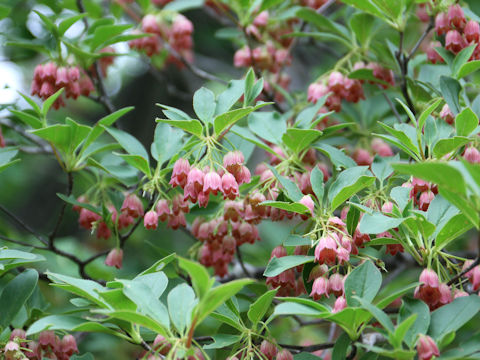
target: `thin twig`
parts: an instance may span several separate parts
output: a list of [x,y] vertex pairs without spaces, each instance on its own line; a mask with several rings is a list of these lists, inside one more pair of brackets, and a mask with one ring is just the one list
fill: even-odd
[[48,245],[48,241],[35,231],[22,220],[17,216],[14,214],[9,210],[2,205],[0,203],[0,211],[4,212],[7,216],[11,219],[23,229],[28,232],[34,236],[41,242],[46,245]]
[[236,250],[236,255],[239,263],[245,275],[249,278],[253,277],[252,276],[246,267],[243,261],[243,260],[240,248],[237,245]]
[[[67,204],[67,202],[63,201],[62,200],[63,203],[56,223],[52,231],[49,236],[49,243],[52,248],[54,247],[54,241],[59,229],[64,217],[65,212]],[[67,172],[67,197],[68,197],[72,194],[73,188],[73,175],[71,172]]]
[[456,282],[459,279],[474,268],[475,267],[480,264],[480,257],[477,257],[477,259],[475,259],[471,265],[455,276],[448,281],[447,284],[449,286]]
[[401,118],[397,110],[392,102],[388,96],[385,92],[382,92],[382,93],[384,97],[391,109],[395,116],[399,122],[399,123],[403,122],[401,120]]
[[333,348],[335,344],[334,342],[327,342],[329,343],[324,343],[305,346],[293,345],[283,344],[279,344],[280,347],[285,348],[292,350],[296,350],[300,352],[312,352],[326,349]]
[[6,236],[0,234],[0,239],[8,242],[15,243],[15,244],[27,247],[29,247],[37,249],[42,249],[40,250],[46,249],[42,246],[40,246],[32,245],[28,243],[10,238]]

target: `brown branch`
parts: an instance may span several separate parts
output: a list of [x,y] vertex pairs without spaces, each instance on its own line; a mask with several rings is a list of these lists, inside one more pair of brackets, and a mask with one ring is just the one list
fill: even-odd
[[463,276],[470,271],[476,266],[480,264],[480,257],[477,257],[477,259],[475,259],[471,265],[461,272],[449,280],[447,283],[448,286],[452,285],[454,283]]
[[[56,223],[52,231],[49,236],[49,244],[52,249],[54,246],[54,241],[59,229],[64,217],[65,212],[67,204],[67,202],[63,201],[62,200],[63,203]],[[73,175],[71,172],[67,172],[67,197],[68,197],[72,194],[73,188]]]
[[4,212],[7,216],[23,229],[34,236],[41,242],[46,245],[48,245],[48,241],[35,231],[22,220],[2,205],[0,203],[0,211]]
[[237,245],[236,250],[236,255],[239,263],[246,277],[251,278],[252,278],[252,276],[246,267],[243,261],[243,259],[240,248]]
[[280,347],[292,350],[295,350],[299,352],[312,352],[326,349],[333,348],[335,344],[334,342],[327,342],[329,343],[324,343],[305,346],[293,345],[283,344],[279,344]]

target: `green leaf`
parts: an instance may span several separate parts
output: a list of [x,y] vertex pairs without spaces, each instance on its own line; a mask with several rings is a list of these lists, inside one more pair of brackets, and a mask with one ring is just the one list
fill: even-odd
[[239,335],[219,334],[217,334],[210,337],[213,339],[213,342],[205,345],[202,347],[207,350],[210,349],[219,349],[224,348],[239,342],[243,336]]
[[99,215],[102,215],[102,210],[90,204],[86,203],[82,203],[78,201],[77,200],[73,195],[67,196],[57,192],[57,196],[64,201],[71,204],[71,205],[78,206],[82,208],[85,208]]
[[348,335],[349,334],[343,333],[341,336],[336,339],[334,347],[333,347],[331,359],[334,360],[343,360],[347,358],[347,352],[351,341]]
[[354,206],[350,206],[347,215],[347,230],[349,234],[353,236],[358,225],[358,223],[360,219],[360,210],[356,207]]
[[212,120],[215,110],[216,105],[215,101],[215,97],[214,93],[210,90],[204,87],[202,87],[194,93],[193,100],[193,107],[196,114],[199,119],[203,121],[203,123],[207,124]]
[[382,282],[382,277],[380,272],[376,266],[372,262],[367,260],[361,265],[355,268],[347,277],[345,281],[345,297],[349,306],[359,306],[360,304],[354,297],[354,295],[368,302],[371,302],[377,294]]
[[304,20],[307,22],[312,24],[322,31],[325,31],[330,33],[334,33],[346,39],[349,39],[349,33],[347,29],[343,26],[339,24],[333,22],[329,19],[316,11],[307,7],[302,7],[295,13],[299,18]]
[[410,327],[403,337],[403,341],[411,348],[416,344],[418,334],[426,334],[430,324],[430,312],[428,307],[423,301],[407,298],[402,299],[402,305],[400,309],[399,314],[398,320],[400,323],[411,317],[413,315],[418,315],[414,322]]
[[86,16],[88,14],[84,13],[83,13],[69,17],[66,19],[60,22],[58,26],[58,32],[60,36],[63,36],[68,29],[75,23]]
[[322,203],[323,198],[324,194],[324,185],[323,181],[324,179],[324,175],[322,171],[317,167],[319,166],[315,166],[313,170],[311,171],[310,180],[312,187],[314,193],[320,203]]
[[277,292],[277,288],[272,290],[268,291],[260,296],[255,302],[250,305],[247,315],[254,327],[260,322],[267,312],[270,307],[275,296]]
[[103,25],[96,27],[93,36],[90,41],[90,50],[92,52],[101,47],[103,47],[104,43],[113,37],[121,34],[133,26],[129,24],[115,24],[111,25]]
[[[376,306],[381,309],[385,308],[386,307],[392,303],[392,302],[406,294],[421,284],[419,282],[415,282],[410,284],[402,289],[395,292],[388,292],[387,296],[386,297],[382,297],[377,303],[376,301]],[[375,241],[377,240],[371,240],[373,241],[371,242]],[[378,296],[381,297],[381,294]]]
[[248,125],[251,131],[262,138],[268,141],[278,145],[282,143],[282,139],[283,135],[286,131],[286,122],[284,117],[279,114],[275,112],[260,112],[250,114],[248,118]]
[[123,147],[128,154],[133,155],[137,155],[143,158],[148,163],[148,158],[149,160],[148,154],[143,145],[133,136],[128,133],[121,130],[107,127],[102,125],[107,132]]
[[432,104],[427,107],[421,114],[418,119],[418,124],[417,131],[421,131],[427,119],[443,100],[442,98],[437,98],[439,99],[434,99]]
[[322,132],[318,130],[310,129],[301,129],[291,128],[286,130],[286,132],[283,136],[282,139],[285,145],[291,149],[297,155],[306,148],[322,134]]
[[175,0],[169,3],[162,9],[166,10],[178,12],[183,12],[187,10],[203,7],[204,0]]
[[82,152],[88,148],[104,131],[106,127],[113,125],[118,119],[127,113],[134,109],[134,107],[125,107],[114,112],[104,117],[98,121],[92,129],[89,134],[85,140],[82,150]]
[[184,144],[183,140],[184,132],[181,130],[164,123],[158,123],[155,130],[154,138],[154,142],[152,143],[151,150],[152,156],[157,160],[160,165],[171,159],[174,155],[179,153]]
[[420,155],[418,147],[414,141],[412,141],[412,138],[408,136],[408,130],[411,130],[412,134],[416,135],[415,128],[412,127],[406,124],[396,124],[394,129],[388,126],[380,122],[379,121],[379,125],[396,138],[403,145],[402,149],[409,149],[405,151],[414,158],[419,159]]
[[471,108],[466,108],[456,116],[455,121],[455,126],[456,132],[458,136],[467,136],[471,134],[477,127],[479,123],[479,120],[476,114],[472,110]]
[[254,135],[249,129],[235,125],[236,126],[233,126],[230,132],[253,144],[266,151],[274,155],[277,155],[275,151],[261,140]]
[[237,103],[244,91],[244,84],[245,84],[243,80],[231,80],[228,84],[227,89],[217,96],[217,102],[215,112],[216,115],[222,114],[230,110],[233,105]]
[[452,64],[452,73],[453,73],[455,77],[459,78],[458,74],[459,74],[460,69],[468,62],[472,55],[475,49],[476,45],[471,45],[461,50],[456,56]]
[[157,118],[156,121],[159,122],[166,123],[175,127],[181,129],[194,135],[199,138],[202,138],[203,131],[203,127],[200,121],[196,120],[197,119],[185,120],[173,120],[163,119]]
[[458,81],[452,78],[444,76],[440,76],[440,89],[443,96],[450,109],[454,115],[457,115],[461,110],[459,102],[459,95],[462,88]]
[[357,296],[353,296],[353,299],[361,305],[361,307],[370,312],[380,323],[388,332],[389,333],[393,333],[394,329],[393,323],[392,322],[387,314],[377,307],[369,302]]
[[365,213],[360,221],[359,229],[361,233],[370,234],[378,234],[399,226],[405,219],[403,218],[397,218],[386,216],[379,212],[375,212],[372,214]]
[[297,202],[303,197],[303,194],[295,183],[289,179],[285,177],[280,175],[275,168],[269,165],[267,165],[269,168],[273,173],[283,187],[286,192],[286,194],[292,201]]
[[431,320],[429,329],[429,333],[436,341],[440,340],[446,334],[456,331],[462,327],[462,326],[476,315],[480,309],[480,298],[476,295],[471,295],[467,297],[460,297],[453,300],[453,302],[443,306],[431,313]]
[[333,165],[337,168],[349,168],[357,166],[354,160],[348,156],[342,151],[330,145],[318,142],[313,145],[317,150],[328,156]]
[[290,302],[286,302],[280,304],[275,307],[274,314],[271,316],[273,317],[285,315],[314,316],[317,317],[321,313],[318,309],[298,303]]
[[197,309],[197,324],[198,324],[214,311],[222,304],[233,296],[241,290],[245,286],[253,282],[249,279],[242,279],[240,280],[235,280],[225,284],[216,287],[207,292],[206,296],[200,302]]
[[474,60],[466,63],[462,65],[457,74],[457,78],[460,79],[471,74],[471,73],[476,72],[479,68],[480,70],[480,60]]
[[367,167],[360,167],[356,166],[345,170],[340,173],[335,181],[331,186],[328,192],[328,197],[330,204],[331,210],[334,210],[356,193],[374,183],[375,179],[373,176],[368,176]]
[[189,285],[185,284],[181,284],[173,288],[168,295],[167,301],[168,303],[168,308],[171,320],[177,330],[180,334],[184,334],[185,329],[190,325],[191,321],[191,317],[192,311],[196,302],[195,294],[193,290]]
[[292,268],[306,263],[313,262],[315,258],[314,256],[293,255],[291,256],[286,256],[278,258],[274,257],[270,260],[265,270],[263,275],[266,277],[273,277],[278,275],[284,271]]
[[375,22],[375,18],[369,14],[363,13],[356,13],[349,19],[350,26],[358,41],[361,45],[365,45],[372,36],[372,30]]
[[455,137],[445,139],[441,139],[437,141],[433,148],[433,154],[436,159],[440,159],[444,156],[456,150],[460,147],[471,141],[468,137],[453,136]]
[[181,257],[178,257],[179,266],[189,274],[191,278],[193,288],[200,299],[202,299],[211,287],[212,286],[212,282],[207,271],[203,266],[198,263],[191,261]]
[[152,177],[151,172],[148,160],[139,155],[132,155],[122,154],[114,153],[119,156],[129,164],[142,172],[150,178]]
[[12,148],[6,147],[4,148],[0,148],[0,171],[2,171],[8,167],[19,161],[21,160],[19,159],[18,159],[11,161],[12,158],[17,155],[18,151],[16,148]]
[[157,321],[150,317],[133,311],[123,310],[108,310],[101,309],[97,310],[93,310],[92,312],[97,313],[108,316],[112,318],[121,320],[136,324],[144,327],[151,330],[164,336],[168,336],[166,329]]
[[31,127],[35,129],[39,129],[43,126],[42,121],[37,117],[33,115],[23,111],[20,111],[12,109],[8,109],[8,110],[26,124]]
[[58,124],[30,131],[32,133],[52,143],[58,149],[65,154],[71,155],[75,150],[88,135],[90,131],[89,127],[71,121],[66,125]]
[[277,201],[265,201],[259,204],[261,205],[268,206],[288,211],[289,212],[294,212],[299,214],[303,214],[311,212],[310,211],[306,206],[298,202],[292,203]]
[[38,274],[36,270],[32,269],[27,269],[8,282],[4,288],[0,296],[0,326],[2,330],[10,324],[22,307],[32,294],[37,284],[38,278]]
[[391,161],[396,161],[400,160],[398,155],[394,157],[390,158],[381,157],[377,155],[376,155],[373,162],[371,166],[371,169],[374,175],[382,182],[388,178],[393,173],[393,169],[390,165]]
[[234,124],[241,119],[254,111],[259,110],[257,109],[272,103],[260,103],[253,107],[251,106],[244,108],[236,109],[226,112],[215,117],[214,122],[214,130],[216,135],[221,135],[224,130],[230,127]]
[[42,113],[43,117],[47,117],[46,116],[49,110],[53,104],[57,99],[62,93],[63,93],[64,89],[63,87],[56,92],[45,100],[43,104],[41,110],[41,115]]
[[456,239],[461,235],[471,229],[473,226],[472,222],[462,213],[455,215],[446,222],[443,227],[439,230],[435,240],[436,247],[440,250]]
[[394,332],[390,337],[391,340],[390,340],[394,347],[394,348],[399,349],[403,347],[401,345],[407,332],[408,332],[415,322],[418,316],[418,314],[412,314],[412,315],[403,321],[398,324]]

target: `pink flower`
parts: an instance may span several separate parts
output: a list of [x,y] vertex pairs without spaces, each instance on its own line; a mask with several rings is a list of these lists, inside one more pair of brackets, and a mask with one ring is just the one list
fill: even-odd
[[166,199],[162,199],[158,201],[156,208],[156,212],[160,221],[166,221],[171,213],[168,202]]
[[190,165],[188,161],[188,160],[181,158],[176,161],[174,165],[172,174],[171,179],[169,183],[171,185],[174,187],[179,186],[183,188],[184,188],[187,182],[187,178],[190,171]]
[[438,41],[434,41],[430,43],[426,52],[427,53],[427,57],[430,62],[434,64],[438,63],[442,63],[444,62],[443,58],[439,55],[435,49],[435,48],[442,47],[442,44]]
[[333,71],[329,76],[328,82],[328,86],[330,90],[336,93],[340,93],[343,89],[345,80],[344,75],[337,71]]
[[373,158],[367,150],[358,148],[353,154],[353,159],[358,165],[363,166],[369,166],[373,163]]
[[390,157],[394,155],[394,154],[390,146],[381,139],[377,138],[376,138],[372,140],[371,146],[373,151],[377,154],[382,157]]
[[258,27],[263,27],[267,26],[269,17],[269,14],[267,10],[263,11],[256,16],[253,21],[253,24]]
[[280,245],[276,247],[272,250],[272,251],[270,259],[274,258],[272,257],[280,258],[288,255],[285,248],[281,245]]
[[201,207],[206,208],[208,204],[209,200],[209,198],[208,194],[202,191],[198,195],[198,206]]
[[329,90],[325,84],[319,83],[314,83],[310,84],[308,89],[307,96],[309,102],[315,103],[322,97],[326,95],[329,91]]
[[466,48],[466,43],[464,39],[460,33],[456,30],[451,30],[447,32],[445,43],[445,48],[455,54],[458,54],[465,46]]
[[465,160],[473,164],[479,164],[480,162],[480,152],[475,147],[471,146],[467,148],[466,149],[463,156]]
[[79,353],[75,338],[72,335],[68,334],[63,337],[61,341],[61,351],[66,355],[69,357],[73,355],[75,353]]
[[251,179],[251,175],[250,171],[246,166],[242,166],[239,172],[235,174],[234,175],[237,182],[240,185],[247,183],[250,183]]
[[385,202],[382,206],[382,212],[387,213],[391,213],[393,209],[393,204],[389,201]]
[[26,332],[25,330],[16,328],[16,329],[13,330],[10,335],[9,340],[13,340],[17,339],[26,340]]
[[419,206],[420,210],[425,211],[427,211],[430,204],[433,200],[435,197],[434,193],[432,191],[428,190],[421,193],[419,199]]
[[85,208],[81,208],[83,209],[80,209],[79,222],[80,226],[81,226],[86,229],[91,229],[93,223],[98,221],[102,218],[97,214]]
[[56,349],[58,344],[56,334],[52,331],[42,331],[40,334],[38,339],[39,345],[42,349],[47,350],[48,348],[53,349],[51,350]]
[[105,265],[113,267],[115,267],[119,270],[122,266],[123,254],[123,250],[118,248],[113,248],[108,254],[105,261]]
[[154,230],[157,229],[158,223],[158,217],[159,219],[157,212],[153,210],[151,210],[147,212],[144,217],[144,226],[146,229],[150,229]]
[[141,201],[135,194],[131,193],[125,199],[122,205],[121,209],[122,213],[124,211],[134,218],[139,218],[137,217],[143,216],[144,212],[143,205]]
[[223,158],[223,165],[227,171],[232,173],[233,174],[237,173],[241,168],[242,164],[243,166],[244,158],[242,152],[237,150],[237,151],[228,152]]
[[200,193],[203,189],[204,185],[204,180],[205,174],[200,169],[196,168],[191,168],[188,174],[186,186],[191,186],[191,191],[196,194]]
[[451,6],[448,11],[447,17],[448,21],[448,24],[458,29],[462,29],[464,28],[466,23],[466,19],[463,11],[460,5],[456,4]]
[[419,339],[417,343],[417,351],[419,360],[430,360],[433,356],[437,356],[437,358],[440,354],[438,347],[435,342],[430,336],[426,335],[420,335]]
[[328,292],[329,286],[329,281],[324,277],[319,277],[317,278],[316,278],[312,286],[312,290],[310,294],[311,297],[315,300],[320,300],[322,296],[330,297],[329,296]]
[[179,228],[181,226],[185,227],[186,225],[186,221],[185,216],[183,212],[179,212],[178,214],[173,214],[169,216],[169,221],[168,219],[167,227],[169,227],[175,230]]
[[227,199],[234,200],[239,194],[238,184],[235,178],[232,174],[227,172],[227,173],[223,174],[222,179],[222,184],[221,188],[224,195],[224,199]]
[[68,76],[68,72],[67,68],[63,67],[61,67],[57,69],[56,76],[56,80],[55,85],[58,86],[62,87],[68,84],[70,80],[69,80]]
[[251,65],[251,58],[250,49],[246,46],[236,51],[234,55],[234,66],[237,67],[247,67]]
[[187,18],[184,16],[180,14],[178,14],[175,18],[175,19],[172,25],[171,31],[173,36],[177,38],[179,38],[191,35],[194,29],[192,22]]
[[155,15],[151,14],[147,14],[147,15],[143,17],[141,24],[142,28],[143,31],[148,33],[161,34],[160,28],[157,22]]
[[286,349],[282,349],[277,355],[276,360],[293,360],[293,356],[290,352],[290,351]]
[[260,352],[269,360],[273,360],[274,358],[277,354],[277,347],[272,343],[266,340],[263,340],[260,346]]
[[315,249],[315,257],[317,261],[321,264],[325,263],[331,265],[335,264],[335,261],[337,253],[337,244],[335,240],[332,236],[328,235],[321,238]]
[[[310,216],[313,216],[314,208],[314,203],[310,195],[306,195],[302,197],[302,198],[299,202],[307,207],[310,211]],[[308,218],[307,215],[306,218]],[[302,217],[303,219],[303,216]]]
[[336,273],[331,276],[330,277],[328,281],[328,292],[329,294],[333,294],[338,297],[344,294],[344,278],[341,274],[337,273]]
[[424,269],[421,274],[419,278],[419,282],[422,282],[424,286],[428,286],[436,288],[440,287],[439,286],[439,282],[438,275],[433,270],[429,269]]
[[464,29],[464,35],[466,39],[469,43],[473,42],[478,43],[480,39],[480,24],[473,20],[469,20]]
[[437,34],[439,36],[446,33],[450,28],[448,22],[447,14],[445,13],[438,13],[435,19],[435,30]]
[[341,311],[347,307],[347,303],[345,297],[343,296],[341,296],[337,298],[334,304],[334,307],[332,311],[334,313],[340,312]]
[[109,239],[111,235],[111,231],[108,226],[104,221],[102,221],[98,223],[97,232],[97,238],[100,239],[104,238],[103,239],[107,240]]

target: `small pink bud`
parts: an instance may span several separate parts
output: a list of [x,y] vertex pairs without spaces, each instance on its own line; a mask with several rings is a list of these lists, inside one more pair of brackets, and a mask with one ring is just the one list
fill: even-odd
[[419,360],[430,360],[433,356],[437,356],[437,358],[440,354],[438,347],[435,342],[430,336],[426,335],[420,335],[419,339],[417,343],[417,351]]
[[393,209],[393,205],[392,202],[389,201],[385,202],[382,206],[382,212],[387,213],[391,213]]
[[324,277],[319,277],[317,278],[316,278],[312,286],[312,290],[310,294],[311,297],[315,300],[320,300],[322,296],[330,297],[329,296],[328,292],[329,286],[329,281]]
[[272,257],[280,258],[288,255],[285,248],[281,245],[280,245],[276,247],[272,250],[272,251],[270,259],[274,258]]
[[326,85],[319,83],[313,83],[309,85],[309,86],[307,94],[308,100],[310,102],[315,103],[322,97],[326,95],[329,91],[329,90]]
[[419,199],[419,208],[423,211],[427,211],[430,204],[433,200],[435,197],[434,193],[432,191],[428,190],[423,192],[422,192]]
[[480,151],[474,147],[472,146],[471,146],[467,148],[466,149],[463,156],[465,160],[473,164],[479,164],[480,162]]
[[150,229],[154,230],[157,229],[158,223],[158,215],[156,211],[152,210],[151,210],[147,212],[144,217],[144,226],[146,229]]
[[343,296],[341,296],[337,298],[334,304],[334,307],[332,311],[334,313],[340,312],[341,311],[347,307],[347,303],[345,297]]
[[277,347],[272,343],[266,340],[263,340],[260,346],[260,352],[269,360],[273,360],[274,358],[277,354]]
[[105,265],[113,267],[115,267],[119,270],[122,266],[123,256],[123,250],[118,248],[113,248],[108,254],[105,261]]
[[269,17],[269,14],[267,10],[263,11],[254,18],[253,24],[258,27],[263,27],[267,26]]
[[141,24],[142,28],[143,31],[149,33],[159,34],[161,33],[160,28],[158,25],[155,15],[151,14],[147,14],[142,20]]
[[367,150],[358,148],[360,149],[355,150],[355,151],[352,157],[357,164],[361,166],[369,166],[373,163],[373,158]]
[[310,195],[306,195],[302,197],[302,198],[299,202],[307,207],[310,211],[310,216],[313,216],[314,210],[314,203]]

